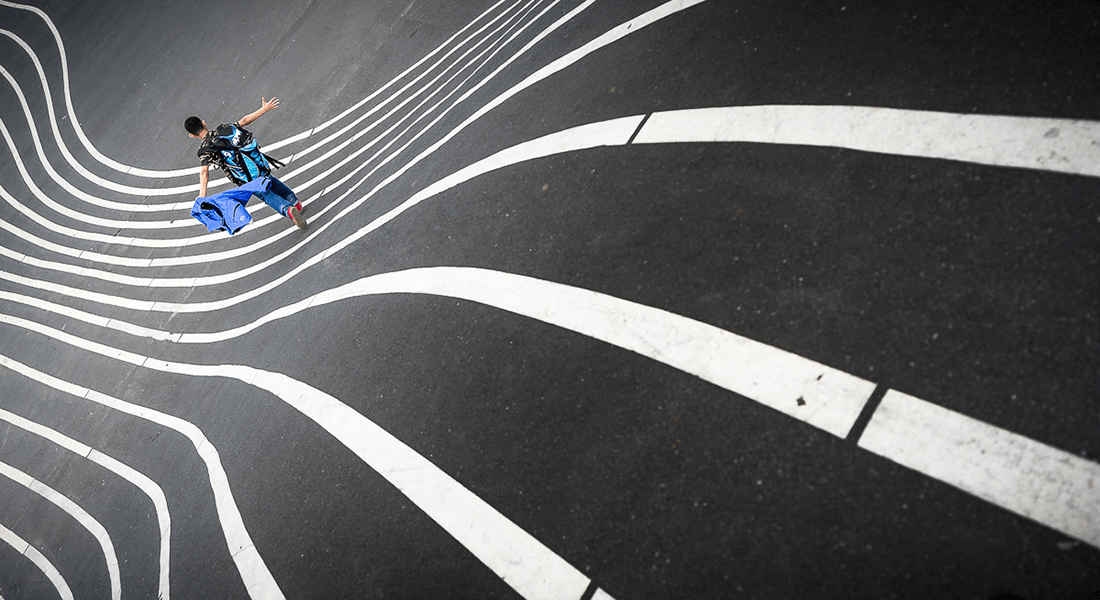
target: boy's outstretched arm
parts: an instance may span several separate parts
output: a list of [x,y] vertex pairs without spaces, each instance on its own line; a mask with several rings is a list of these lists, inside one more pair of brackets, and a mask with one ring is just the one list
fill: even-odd
[[261,108],[241,118],[238,123],[242,128],[250,124],[267,112],[276,108],[279,106],[279,99],[274,97],[270,100],[267,100],[261,97]]

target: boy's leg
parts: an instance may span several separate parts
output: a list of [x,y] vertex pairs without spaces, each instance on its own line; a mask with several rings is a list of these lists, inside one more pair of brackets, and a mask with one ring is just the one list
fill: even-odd
[[279,180],[273,176],[269,175],[271,182],[269,189],[282,198],[294,205],[299,211],[303,210],[301,203],[298,199],[293,191]]
[[255,194],[277,212],[293,220],[300,229],[306,229],[306,221],[300,214],[299,203],[296,196],[291,189],[274,177],[270,177],[271,183],[267,191]]

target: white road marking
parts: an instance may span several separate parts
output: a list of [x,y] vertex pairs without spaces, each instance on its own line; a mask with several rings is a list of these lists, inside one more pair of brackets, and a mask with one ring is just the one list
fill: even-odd
[[159,585],[158,590],[162,599],[169,600],[169,566],[171,522],[166,499],[161,488],[149,478],[130,467],[76,440],[6,410],[0,408],[0,419],[60,446],[105,468],[134,485],[150,498],[154,506],[160,534],[159,559]]
[[[140,188],[124,185],[102,178],[88,170],[74,158],[61,138],[54,112],[52,99],[42,65],[37,56],[25,41],[9,30],[0,28],[0,34],[13,40],[27,52],[37,69],[41,82],[44,87],[45,105],[49,114],[49,119],[59,150],[71,168],[87,180],[103,188],[126,194],[145,196],[165,196],[192,192],[198,186],[192,185],[180,187],[158,189],[152,188]],[[0,64],[0,72],[13,88],[17,95],[28,123],[33,143],[40,161],[51,178],[65,189],[79,198],[86,199],[84,193],[70,184],[59,175],[45,156],[36,121],[31,113],[30,107],[20,85],[4,67]],[[133,203],[118,203],[99,198],[93,198],[102,207],[133,212],[152,212],[187,208],[187,203],[148,205]],[[13,154],[17,154],[16,148],[12,148]]]
[[[32,321],[0,314],[0,322],[31,330],[63,343],[135,365],[159,371],[202,377],[222,377],[234,379],[270,392],[318,424],[391,483],[510,586],[529,600],[580,598],[590,582],[588,578],[433,464],[367,418],[328,394],[281,374],[239,365],[197,365],[164,361],[117,349],[72,335]],[[0,418],[17,417],[24,429],[37,425],[0,409]]]
[[121,596],[121,586],[118,561],[114,546],[106,529],[90,514],[73,501],[53,488],[35,479],[26,473],[0,460],[0,475],[9,479],[21,485],[50,502],[68,514],[93,536],[99,544],[104,555],[111,588],[111,596],[113,600],[119,600]]
[[[553,153],[569,151],[593,145],[607,145],[622,144],[626,142],[617,138],[628,128],[627,140],[641,117],[633,117],[613,122],[607,122],[570,130],[528,142],[501,152],[462,170],[430,186],[408,201],[324,253],[313,257],[287,276],[287,278],[365,235],[427,197],[454,186],[475,176],[501,166]],[[667,133],[668,123],[662,120],[659,114],[648,120],[634,143],[653,143],[658,139],[664,142],[679,140],[699,141],[701,135],[698,128],[688,128],[673,134]],[[712,114],[709,126],[713,131],[709,135],[722,141],[724,134],[712,133],[720,129],[721,119],[715,119]],[[175,304],[161,304],[162,309],[172,308],[174,312],[181,307]],[[271,287],[281,284],[284,280],[272,282]],[[656,130],[649,129],[653,123],[659,124]],[[658,136],[654,132],[666,131]]]
[[1013,512],[1100,548],[1100,465],[1074,455],[891,389],[874,414],[859,442],[861,447]]
[[[15,164],[27,187],[43,204],[59,214],[73,219],[80,223],[85,223],[107,228],[152,230],[188,227],[193,227],[195,221],[188,213],[186,219],[182,218],[170,221],[140,221],[109,219],[86,214],[67,207],[53,200],[35,184],[19,154],[18,149],[2,118],[0,118],[0,130],[13,156]],[[53,177],[55,182],[76,197],[94,204],[101,204],[103,200],[80,190],[58,175],[48,163],[44,163],[47,173]],[[180,209],[191,206],[193,202],[180,204]]]
[[73,600],[74,596],[69,586],[61,574],[47,558],[38,550],[32,546],[28,542],[0,523],[0,539],[27,557],[48,578],[63,600]]
[[156,423],[179,433],[190,441],[205,464],[219,519],[232,558],[251,597],[260,600],[283,598],[282,593],[251,539],[232,494],[227,474],[223,469],[218,451],[197,426],[183,419],[148,408],[133,404],[57,378],[32,368],[0,354],[0,365],[49,387],[102,405],[121,412]]
[[410,293],[431,294],[474,301],[539,320],[598,339],[668,365],[749,398],[842,438],[846,436],[875,388],[875,384],[796,355],[666,311],[587,290],[523,276],[476,268],[434,267],[387,273],[361,279],[277,310],[248,325],[218,335],[182,334],[180,343],[209,342],[237,336],[292,313],[343,299],[374,294]]
[[[218,310],[239,304],[276,288],[306,269],[359,240],[423,201],[482,174],[516,163],[550,155],[603,146],[624,145],[643,117],[635,116],[576,127],[529,141],[496,153],[430,185],[401,204],[346,238],[303,261],[284,275],[266,284],[226,299],[199,303],[159,302],[152,303],[119,296],[97,293],[74,287],[55,284],[0,271],[0,278],[19,284],[107,305],[124,307],[136,310],[163,312],[201,312]],[[306,240],[265,261],[223,276],[184,278],[181,283],[190,283],[188,287],[218,284],[252,274],[293,254]],[[318,235],[355,210],[369,198],[364,197],[347,207],[335,217],[316,229],[312,235]],[[147,279],[149,286],[168,287],[179,282],[167,278]],[[101,275],[99,277],[119,283],[131,283],[139,280]],[[154,264],[159,259],[142,259]]]
[[774,105],[694,109],[655,113],[636,138],[635,143],[705,142],[748,142],[836,147],[896,155],[943,159],[1006,167],[1015,167],[1100,177],[1100,123],[1080,120],[948,113],[853,106],[790,106]]
[[[32,12],[44,21],[49,28],[59,51],[63,82],[63,88],[69,117],[78,137],[85,148],[97,161],[117,171],[135,176],[159,179],[175,177],[194,177],[195,167],[172,170],[156,170],[144,169],[120,163],[100,153],[91,143],[83,131],[73,108],[69,79],[67,56],[61,36],[55,25],[46,13],[34,6],[24,5],[4,0],[0,0],[0,6],[8,7]],[[497,9],[506,0],[499,0],[429,53],[358,103],[330,120],[309,130],[282,141],[266,146],[267,150],[272,151],[292,142],[299,141],[340,121],[379,95],[395,83],[414,71],[457,39],[479,21]],[[57,118],[51,116],[55,127]],[[450,54],[443,56],[440,61],[444,60]],[[197,184],[190,189],[198,190]],[[43,86],[48,86],[43,78]]]

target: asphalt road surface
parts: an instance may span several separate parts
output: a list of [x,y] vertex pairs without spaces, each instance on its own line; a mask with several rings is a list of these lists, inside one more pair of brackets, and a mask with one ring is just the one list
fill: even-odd
[[[0,2],[0,480],[0,598],[483,598],[570,599],[747,598],[1099,598],[1100,580],[1100,4],[1024,2],[639,0],[148,2],[12,2]],[[306,232],[253,198],[250,224],[235,235],[208,230],[189,215],[198,190],[196,143],[181,127],[187,115],[230,124],[275,95],[281,104],[249,126],[305,206]],[[210,193],[229,188],[215,170]]]

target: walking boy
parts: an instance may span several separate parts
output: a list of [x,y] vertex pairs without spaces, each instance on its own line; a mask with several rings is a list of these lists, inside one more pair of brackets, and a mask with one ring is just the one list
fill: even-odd
[[265,113],[278,107],[280,102],[276,97],[269,100],[261,98],[261,108],[232,124],[221,124],[210,132],[204,120],[196,116],[187,117],[184,126],[190,137],[203,140],[197,152],[200,159],[200,197],[206,197],[209,176],[208,169],[211,164],[221,169],[229,179],[239,186],[265,176],[271,180],[268,189],[252,192],[277,212],[293,220],[299,229],[305,230],[308,226],[301,214],[302,207],[293,191],[271,174],[271,167],[279,168],[283,163],[262,153],[256,140],[245,128]]

